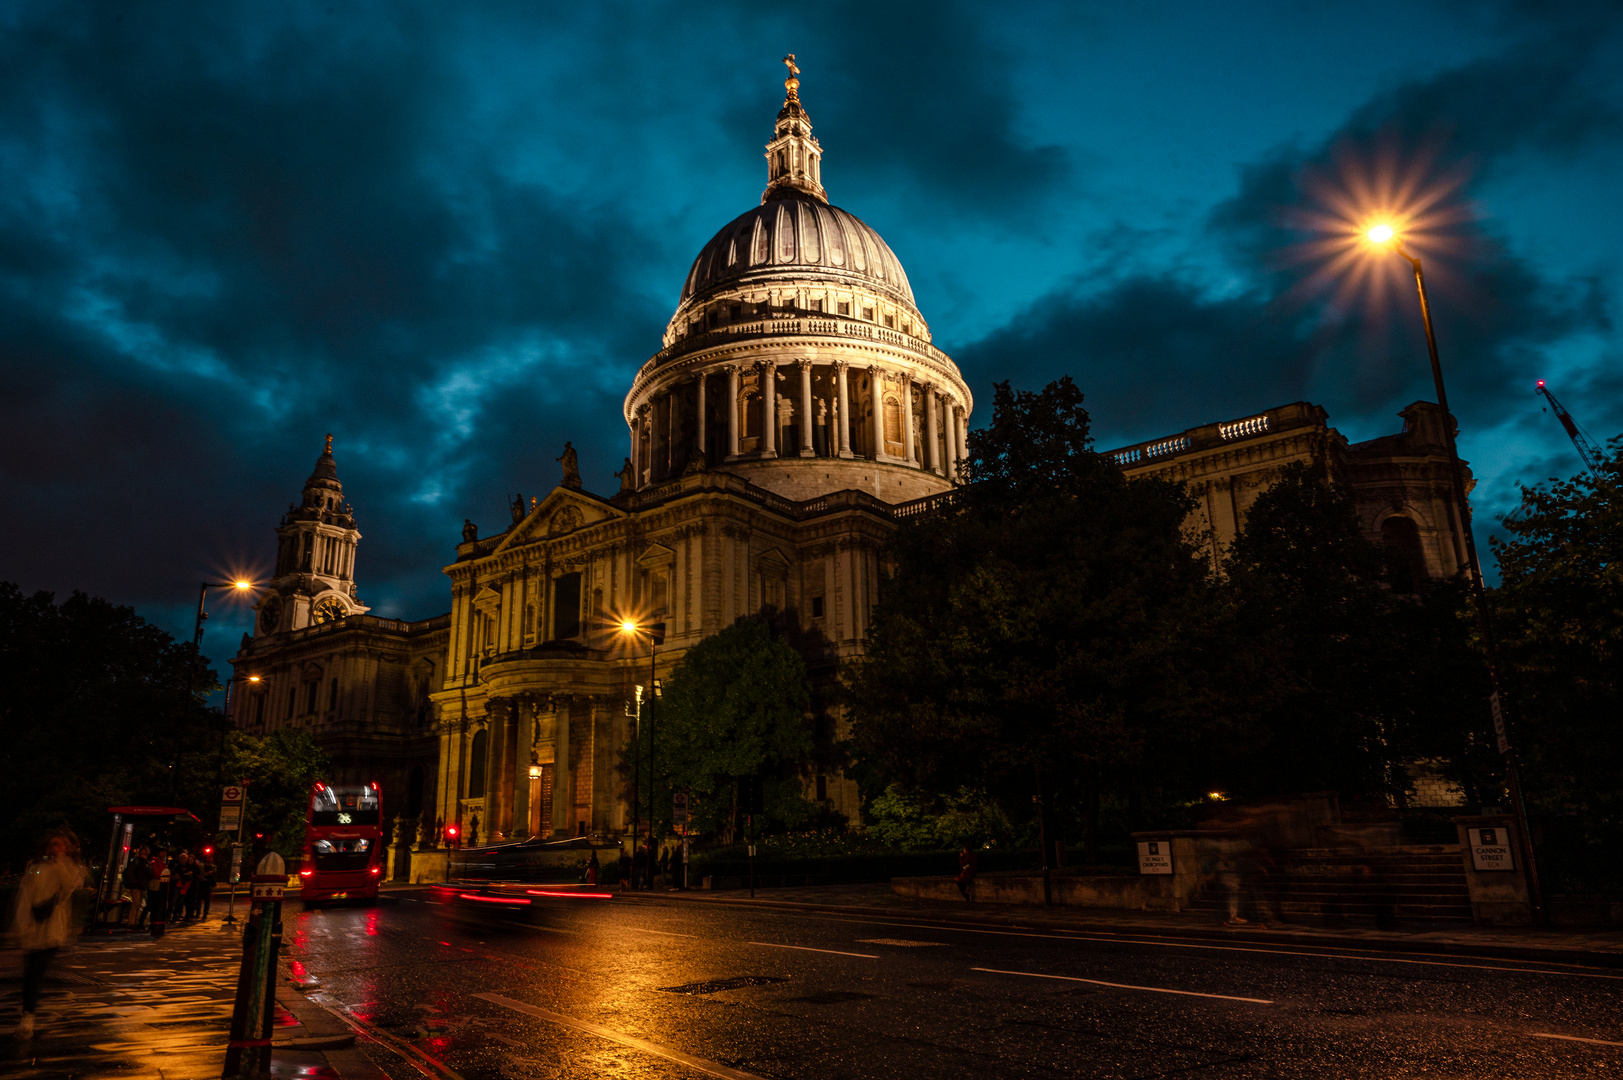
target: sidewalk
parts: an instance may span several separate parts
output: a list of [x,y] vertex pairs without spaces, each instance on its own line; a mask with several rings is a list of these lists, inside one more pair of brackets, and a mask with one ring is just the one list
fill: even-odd
[[1223,927],[1210,912],[1168,913],[1056,907],[1050,908],[919,900],[896,896],[887,883],[757,889],[754,901],[743,890],[640,893],[625,893],[625,899],[649,896],[720,905],[818,911],[989,927],[1054,930],[1123,936],[1133,935],[1267,943],[1319,948],[1437,953],[1602,967],[1623,967],[1623,931],[1575,928],[1500,928],[1462,924],[1409,924],[1386,930],[1363,925],[1321,926],[1295,922],[1273,925],[1277,928]]
[[[222,1073],[241,955],[241,935],[223,930],[217,915],[206,922],[172,928],[157,941],[144,932],[109,936],[86,935],[58,956],[47,977],[33,1041],[19,1042],[9,1037],[18,1016],[22,954],[10,950],[0,955],[0,1072],[10,1077],[132,1078],[136,1080],[212,1080]],[[285,963],[277,985],[271,1072],[317,1080],[389,1080],[355,1045],[355,1033],[330,1013],[307,1000],[289,981]]]

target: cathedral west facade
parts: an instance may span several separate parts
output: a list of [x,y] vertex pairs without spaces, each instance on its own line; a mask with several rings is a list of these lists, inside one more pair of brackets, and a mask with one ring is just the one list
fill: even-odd
[[[360,602],[353,569],[360,532],[340,487],[330,444],[278,531],[277,575],[259,602],[256,628],[237,655],[233,721],[249,731],[307,727],[332,757],[340,780],[381,780],[396,814],[422,818],[425,841],[450,822],[490,838],[623,834],[630,823],[616,768],[651,677],[666,678],[688,649],[742,617],[771,609],[796,625],[815,684],[828,685],[840,660],[861,655],[880,578],[882,548],[897,519],[932,511],[954,487],[965,452],[973,397],[952,359],[934,345],[899,260],[872,227],[828,202],[816,141],[792,70],[767,152],[768,182],[759,204],[724,226],[695,257],[659,350],[637,371],[623,406],[629,449],[617,493],[587,492],[566,446],[563,481],[544,498],[513,505],[506,529],[483,537],[470,521],[448,567],[450,614],[416,622],[375,618]],[[1349,445],[1317,406],[1297,403],[1112,451],[1129,475],[1159,473],[1189,484],[1216,552],[1238,532],[1250,503],[1287,461],[1311,461],[1355,496],[1368,535],[1404,550],[1416,576],[1448,576],[1463,562],[1438,409],[1423,402],[1406,409],[1401,434]],[[832,753],[841,721],[815,703],[816,752],[804,771],[805,795],[856,820],[859,796]],[[623,621],[663,628],[660,639],[619,629]]]

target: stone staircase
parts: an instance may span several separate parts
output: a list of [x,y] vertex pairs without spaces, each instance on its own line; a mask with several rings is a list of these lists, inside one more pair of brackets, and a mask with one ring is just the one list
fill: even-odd
[[[1252,875],[1244,884],[1267,906],[1287,919],[1375,921],[1392,918],[1409,920],[1469,922],[1473,916],[1459,845],[1276,849],[1270,853],[1274,863],[1266,875]],[[1225,912],[1227,899],[1214,883],[1208,883],[1192,906],[1198,910]],[[1254,919],[1254,902],[1242,890],[1241,915]]]

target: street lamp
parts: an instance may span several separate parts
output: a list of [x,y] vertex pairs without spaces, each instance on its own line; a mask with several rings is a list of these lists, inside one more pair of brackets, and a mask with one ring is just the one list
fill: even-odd
[[[650,644],[649,718],[650,740],[649,754],[650,768],[649,792],[650,808],[648,851],[649,864],[648,879],[651,888],[655,813],[654,808],[654,719],[653,702],[662,689],[655,675],[657,647],[663,640],[666,625],[662,622],[639,625],[635,620],[627,618],[620,623],[619,632],[633,639],[640,633],[647,633]],[[639,717],[639,729],[634,745],[634,813],[631,857],[633,861],[633,877],[636,850],[640,825],[640,718],[643,687],[638,686],[636,691]]]
[[200,651],[201,642],[203,635],[203,624],[207,617],[205,606],[207,591],[212,588],[221,589],[231,589],[241,593],[246,593],[254,587],[252,582],[243,579],[239,579],[231,582],[219,583],[201,582],[200,587],[194,634],[194,646]]
[[1468,563],[1468,575],[1487,662],[1491,689],[1490,706],[1498,746],[1506,766],[1507,782],[1519,828],[1521,849],[1534,919],[1543,921],[1542,899],[1515,752],[1509,741],[1492,622],[1466,496],[1462,465],[1459,457],[1439,357],[1421,259],[1405,249],[1401,237],[1392,225],[1381,221],[1368,229],[1365,235],[1373,246],[1393,251],[1412,264],[1438,403],[1443,413],[1443,425],[1455,497]]

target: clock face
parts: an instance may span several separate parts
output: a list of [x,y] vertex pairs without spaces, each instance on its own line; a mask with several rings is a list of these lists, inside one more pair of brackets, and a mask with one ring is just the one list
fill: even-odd
[[277,629],[280,619],[282,603],[280,597],[273,594],[266,599],[261,606],[259,614],[259,628],[262,633],[272,633]]
[[332,596],[317,602],[313,610],[312,617],[315,623],[325,623],[345,618],[348,613],[342,602]]

